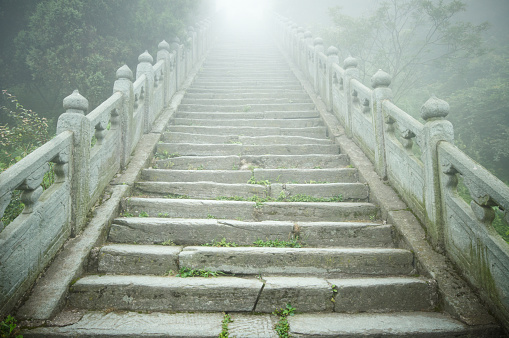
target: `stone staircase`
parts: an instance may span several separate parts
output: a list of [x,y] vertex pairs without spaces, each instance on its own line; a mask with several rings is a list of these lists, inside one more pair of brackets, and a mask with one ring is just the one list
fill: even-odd
[[[444,337],[492,336],[490,330],[471,328],[439,311],[439,294],[436,282],[427,276],[418,275],[413,252],[396,247],[392,226],[381,221],[378,207],[370,202],[369,187],[359,182],[357,170],[349,165],[349,158],[329,139],[319,112],[271,40],[246,40],[241,45],[239,41],[216,43],[156,148],[152,167],[143,170],[132,196],[123,201],[122,214],[111,225],[107,244],[95,249],[87,273],[70,287],[67,311],[81,313],[81,320],[70,326],[38,328],[27,332],[25,336],[56,336],[216,337],[227,332],[232,337],[278,337],[274,326],[287,319],[292,337],[349,337],[353,336]],[[286,317],[279,309],[295,309],[295,315]]]

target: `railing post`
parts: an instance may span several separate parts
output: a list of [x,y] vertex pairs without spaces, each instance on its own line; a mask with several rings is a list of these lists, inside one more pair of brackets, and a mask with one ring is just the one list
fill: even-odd
[[376,142],[375,147],[375,167],[379,175],[383,180],[387,180],[386,150],[385,152],[385,124],[382,105],[385,100],[392,100],[392,90],[388,87],[391,83],[391,76],[387,73],[379,69],[371,78],[371,85],[373,89],[371,98],[373,122],[375,130],[375,138]]
[[313,76],[314,82],[313,80],[314,89],[315,93],[319,93],[319,80],[318,76],[319,68],[319,54],[320,52],[324,52],[323,39],[319,37],[318,37],[314,39],[314,65]]
[[332,66],[334,63],[339,64],[339,57],[338,55],[339,51],[335,46],[330,46],[327,51],[326,80],[326,97],[324,98],[326,105],[327,110],[331,113],[333,108],[332,101],[332,97],[333,77]]
[[454,143],[454,136],[453,125],[445,118],[449,113],[449,103],[432,96],[421,108],[421,116],[426,122],[423,129],[422,163],[424,163],[425,193],[426,225],[429,238],[433,246],[437,249],[442,250],[444,243],[444,224],[442,208],[440,182],[440,171],[438,157],[438,144],[443,141]]
[[180,87],[181,68],[181,55],[180,40],[179,38],[175,36],[170,46],[171,50],[171,51],[175,51],[174,66],[176,82],[175,90],[178,91]]
[[136,74],[136,79],[140,78],[143,75],[145,75],[147,79],[145,86],[144,111],[144,133],[150,132],[151,127],[150,125],[151,117],[154,112],[152,110],[152,94],[154,82],[153,57],[146,51],[138,57],[139,65],[138,63]]
[[344,105],[345,117],[345,131],[348,137],[352,137],[352,98],[351,83],[351,79],[355,78],[359,78],[359,72],[357,68],[357,60],[349,55],[344,61],[344,67],[345,73],[344,85],[345,99]]
[[115,82],[113,88],[113,92],[122,92],[123,96],[122,108],[120,112],[118,112],[120,118],[121,138],[122,150],[121,148],[120,164],[122,169],[125,169],[130,160],[131,146],[134,130],[133,119],[134,107],[133,76],[131,69],[126,64],[117,70],[116,75],[117,80]]
[[85,115],[88,110],[88,100],[78,93],[76,89],[72,94],[63,99],[63,106],[66,111],[59,118],[57,124],[57,134],[66,131],[73,131],[73,141],[72,154],[69,158],[69,177],[71,185],[71,225],[71,237],[75,237],[82,229],[85,223],[90,199],[89,184],[89,177],[91,138],[90,134],[91,130],[90,122]]
[[170,90],[170,82],[171,62],[170,47],[168,43],[164,40],[158,44],[158,48],[157,57],[157,61],[164,60],[163,74],[164,96],[164,104],[165,108],[168,104],[173,94]]
[[194,27],[190,26],[188,28],[188,35],[191,40],[192,60],[193,67],[196,63],[198,59],[198,57],[196,43],[196,37],[197,35],[194,29]]

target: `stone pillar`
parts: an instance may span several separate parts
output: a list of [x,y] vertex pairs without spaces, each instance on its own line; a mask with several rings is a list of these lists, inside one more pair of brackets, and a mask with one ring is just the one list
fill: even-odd
[[318,77],[319,67],[319,56],[318,56],[320,52],[324,52],[323,39],[319,37],[318,37],[314,39],[314,53],[313,58],[314,62],[313,81],[315,93],[319,93],[319,81]]
[[170,100],[173,94],[170,91],[170,82],[171,62],[170,45],[164,40],[158,44],[158,48],[157,57],[157,61],[164,60],[163,74],[164,96],[164,107],[168,106]]
[[145,89],[144,108],[144,128],[143,126],[144,133],[150,132],[151,126],[152,117],[155,112],[152,111],[152,95],[154,83],[153,57],[146,51],[138,57],[139,65],[138,63],[136,74],[136,79],[140,78],[144,74],[146,77]]
[[133,118],[134,110],[133,74],[128,66],[124,65],[117,70],[116,75],[117,80],[114,82],[113,92],[122,92],[123,96],[123,101],[121,110],[118,114],[120,119],[121,139],[122,148],[120,158],[120,164],[122,169],[125,169],[130,160],[131,149],[134,130]]
[[196,37],[196,33],[194,29],[194,27],[190,26],[188,28],[188,35],[191,40],[191,44],[190,48],[192,52],[192,62],[193,66],[195,65],[198,60]]
[[66,131],[73,131],[73,142],[72,155],[69,159],[69,174],[71,189],[71,213],[73,216],[71,219],[71,237],[76,236],[84,227],[90,201],[89,182],[90,155],[91,141],[91,129],[90,122],[85,115],[88,110],[88,100],[78,93],[76,89],[72,94],[63,99],[63,106],[66,111],[59,118],[57,124],[57,134]]
[[382,105],[385,100],[392,100],[392,90],[388,87],[391,83],[391,76],[387,73],[379,69],[371,78],[371,85],[373,89],[371,98],[372,106],[372,113],[375,132],[375,138],[376,142],[375,149],[375,168],[380,177],[385,181],[387,178],[386,154],[385,149],[385,123],[383,113]]
[[355,78],[358,79],[359,77],[359,72],[357,68],[357,60],[350,56],[344,60],[344,64],[345,76],[343,85],[345,96],[345,100],[343,108],[345,113],[345,131],[348,137],[352,137],[352,98],[351,83],[351,79]]
[[332,94],[333,82],[333,75],[332,64],[339,64],[339,57],[338,55],[339,51],[335,46],[330,46],[327,51],[326,79],[325,99],[323,98],[326,104],[327,110],[332,113],[333,107],[333,98]]
[[175,72],[176,84],[175,88],[177,92],[178,91],[180,87],[181,82],[180,81],[181,76],[182,78],[181,69],[181,55],[180,40],[179,38],[175,36],[170,46],[171,51],[175,51],[174,68]]
[[304,28],[302,27],[298,27],[296,34],[296,59],[295,61],[299,68],[301,67],[301,65],[302,59],[301,61],[302,55],[303,41],[302,41],[304,37]]
[[449,107],[448,103],[433,96],[421,107],[421,116],[426,122],[424,125],[422,139],[423,143],[421,156],[424,166],[425,190],[424,194],[426,214],[426,224],[428,236],[433,246],[439,250],[443,249],[444,241],[443,216],[441,199],[440,178],[440,170],[438,158],[438,144],[443,141],[454,143],[454,133],[452,124],[444,118],[449,114]]

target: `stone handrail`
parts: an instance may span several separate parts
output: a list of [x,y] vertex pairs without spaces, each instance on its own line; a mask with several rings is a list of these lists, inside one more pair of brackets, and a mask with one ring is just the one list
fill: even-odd
[[[344,60],[342,68],[339,64],[338,50],[331,46],[325,52],[322,38],[314,38],[289,19],[274,14],[274,32],[282,47],[309,80],[329,111],[333,113],[344,127],[346,135],[353,139],[371,161],[381,178],[388,181],[421,221],[427,233],[429,241],[437,251],[443,252],[460,268],[462,273],[477,290],[498,317],[509,328],[509,245],[496,232],[492,225],[495,218],[495,206],[504,219],[509,222],[509,187],[454,146],[453,125],[445,119],[449,112],[449,104],[433,96],[421,107],[421,116],[425,122],[421,123],[392,103],[391,77],[380,69],[371,79],[371,89],[362,84],[358,79],[357,61],[351,56]],[[457,188],[459,179],[467,186],[473,200],[469,205],[458,195]]]
[[[88,101],[76,91],[63,100],[65,112],[58,119],[57,136],[5,171],[0,174],[0,217],[2,217],[14,191],[22,191],[21,199],[25,206],[23,212],[7,226],[0,224],[0,319],[9,313],[60,249],[68,238],[78,235],[85,227],[88,213],[115,176],[128,165],[132,153],[142,136],[150,131],[155,120],[169,104],[172,97],[179,89],[188,74],[210,46],[210,20],[204,20],[195,25],[199,28],[188,27],[187,45],[182,45],[177,37],[170,45],[164,41],[158,45],[157,62],[153,65],[153,58],[147,51],[139,56],[135,80],[133,84],[133,72],[125,65],[118,69],[112,95],[87,115]],[[44,176],[52,166],[55,176],[54,183],[44,191],[41,185]]]

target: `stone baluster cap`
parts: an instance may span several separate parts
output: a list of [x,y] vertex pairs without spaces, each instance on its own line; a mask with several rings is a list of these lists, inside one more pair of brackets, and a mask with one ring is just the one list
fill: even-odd
[[323,39],[319,37],[318,37],[314,39],[314,46],[321,45],[323,45]]
[[353,56],[348,56],[343,62],[345,70],[346,69],[352,68],[356,68],[358,64],[358,63],[357,59],[352,57]]
[[147,62],[152,64],[153,62],[153,57],[149,54],[147,50],[145,52],[141,54],[138,58],[138,62],[142,63],[143,62]]
[[329,48],[327,50],[327,56],[338,56],[339,51],[338,48],[337,48],[333,46],[329,46]]
[[72,94],[68,96],[63,99],[63,108],[67,111],[65,112],[79,113],[84,115],[88,110],[89,106],[89,103],[87,99],[80,94],[78,90],[74,90]]
[[133,73],[131,69],[126,65],[124,65],[118,69],[116,73],[116,79],[127,79],[132,81],[133,79]]
[[308,30],[309,31],[305,31],[304,34],[304,38],[312,38],[312,33]]
[[164,40],[162,41],[158,44],[158,50],[165,50],[170,51],[170,45]]
[[372,76],[371,81],[371,85],[373,88],[384,87],[388,87],[391,83],[392,79],[391,75],[387,73],[380,69]]
[[450,108],[449,104],[446,101],[439,99],[434,95],[432,95],[431,98],[426,101],[421,108],[421,117],[426,121],[431,119],[440,118],[440,119],[444,118],[449,114]]

